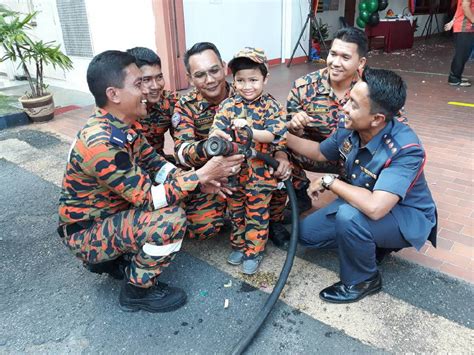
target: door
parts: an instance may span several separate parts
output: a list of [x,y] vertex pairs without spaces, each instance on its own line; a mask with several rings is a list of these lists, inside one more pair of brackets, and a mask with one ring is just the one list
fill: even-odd
[[355,20],[356,0],[346,0],[345,3],[344,17],[349,27],[350,26],[354,26]]

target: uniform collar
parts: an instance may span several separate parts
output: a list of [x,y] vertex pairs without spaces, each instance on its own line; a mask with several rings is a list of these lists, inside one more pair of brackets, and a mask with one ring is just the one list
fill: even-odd
[[[212,104],[208,101],[204,97],[195,87],[190,93],[190,98],[197,102],[197,108],[202,112],[206,111],[208,108],[218,106]],[[226,90],[229,94],[225,97],[227,98],[233,95],[234,94],[234,90],[232,86],[227,82],[226,83]]]
[[[392,120],[381,130],[381,131],[370,140],[364,148],[365,148],[373,155],[375,154],[377,150],[383,142],[383,138],[385,135],[390,133],[392,129],[394,124]],[[360,148],[360,139],[359,134],[355,131],[353,131],[351,135],[351,141],[353,142],[357,142],[358,147]]]
[[101,108],[97,108],[96,112],[96,116],[101,117],[107,118],[109,124],[119,130],[126,134],[126,138],[129,143],[134,141],[138,135],[136,131],[142,129],[142,125],[137,121],[134,122],[134,129],[129,125],[120,120],[112,114]]
[[350,87],[346,92],[343,99],[341,100],[338,99],[333,90],[330,83],[329,72],[329,68],[325,68],[321,70],[318,88],[320,94],[328,95],[335,101],[339,101],[342,105],[348,100],[350,96],[350,92],[359,79],[359,76],[357,72],[355,73],[350,85]]
[[262,91],[262,94],[253,100],[251,101],[249,101],[244,98],[239,94],[235,94],[234,97],[235,102],[237,103],[241,103],[252,104],[261,103],[264,97],[264,93]]

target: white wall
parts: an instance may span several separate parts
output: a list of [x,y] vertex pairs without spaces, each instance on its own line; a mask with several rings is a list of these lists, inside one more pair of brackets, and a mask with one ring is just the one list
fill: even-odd
[[186,49],[190,48],[194,43],[207,41],[214,43],[219,50],[223,59],[228,62],[237,51],[246,46],[256,47],[264,49],[268,59],[281,58],[282,0],[183,0],[184,10],[186,41]]
[[[286,3],[287,15],[290,23],[288,27],[291,32],[291,44],[288,40],[284,49],[283,48],[285,58],[290,58],[293,50],[296,45],[302,29],[309,13],[309,4],[308,0],[284,0]],[[322,22],[328,24],[329,28],[329,39],[331,39],[335,33],[340,27],[339,17],[344,16],[345,2],[344,0],[339,0],[339,7],[337,11],[326,11],[316,14],[316,20],[321,19]],[[300,42],[307,52],[309,43],[309,33],[310,26],[308,24]],[[305,55],[302,49],[299,46],[294,57],[299,57]]]

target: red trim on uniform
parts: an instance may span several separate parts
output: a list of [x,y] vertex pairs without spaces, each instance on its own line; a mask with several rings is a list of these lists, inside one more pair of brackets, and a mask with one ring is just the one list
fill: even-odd
[[[423,172],[426,161],[426,152],[424,152],[424,155],[421,167],[419,169],[417,174],[415,178],[409,187],[407,191],[407,192],[411,190],[419,178],[422,173]],[[421,145],[414,143],[410,143],[412,144],[408,144],[400,148],[400,150],[401,150],[416,146],[420,146]],[[390,164],[392,160],[392,158],[389,158],[384,165],[384,168],[387,168]]]

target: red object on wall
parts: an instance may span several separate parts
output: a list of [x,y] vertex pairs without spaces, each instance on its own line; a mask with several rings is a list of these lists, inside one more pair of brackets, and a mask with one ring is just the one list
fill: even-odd
[[414,14],[415,10],[415,2],[417,1],[413,0],[408,0],[408,5],[411,13]]

